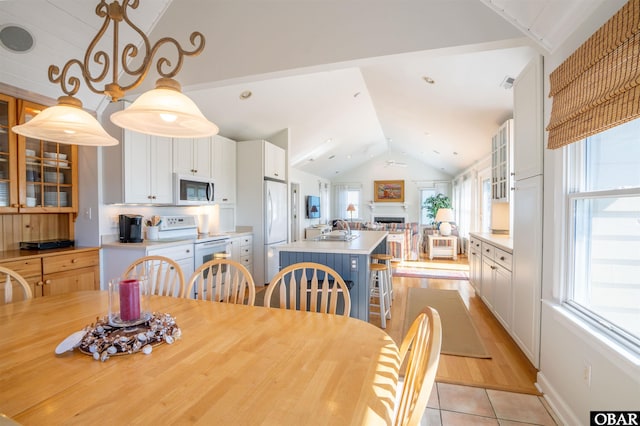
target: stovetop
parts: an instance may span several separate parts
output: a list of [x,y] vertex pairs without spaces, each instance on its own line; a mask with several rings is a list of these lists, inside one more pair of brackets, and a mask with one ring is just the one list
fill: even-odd
[[229,239],[229,236],[225,234],[199,234],[197,227],[197,217],[190,215],[183,215],[181,216],[160,216],[161,221],[159,226],[158,241],[162,241],[183,239],[193,239],[195,244],[204,243],[215,241],[221,241]]

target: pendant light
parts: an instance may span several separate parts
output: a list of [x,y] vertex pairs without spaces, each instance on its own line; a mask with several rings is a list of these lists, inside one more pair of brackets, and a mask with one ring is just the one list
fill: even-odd
[[111,121],[121,127],[142,133],[168,137],[205,137],[218,133],[218,127],[206,119],[193,101],[181,93],[179,83],[173,79],[161,78],[156,83],[156,88],[141,95],[134,103],[124,110],[116,112],[111,115]]
[[61,143],[94,146],[109,146],[118,144],[118,140],[107,133],[93,116],[82,109],[82,103],[77,99],[70,96],[63,96],[58,99],[58,104],[45,109],[25,124],[14,126],[12,132],[31,138]]
[[[101,0],[96,8],[96,14],[105,21],[85,52],[84,62],[74,59],[68,61],[61,70],[53,64],[48,69],[49,80],[53,83],[59,83],[66,96],[59,97],[57,105],[46,109],[28,122],[11,128],[16,133],[22,135],[60,143],[100,146],[116,145],[118,141],[107,133],[96,119],[82,109],[82,102],[75,98],[80,86],[80,78],[70,74],[70,70],[79,68],[81,77],[91,91],[109,96],[112,103],[120,100],[126,92],[139,86],[146,76],[160,47],[166,44],[176,48],[178,57],[175,63],[164,57],[157,58],[156,69],[160,76],[155,89],[143,94],[128,109],[112,114],[111,119],[117,126],[143,133],[178,138],[204,137],[218,133],[218,127],[205,118],[193,101],[181,93],[180,84],[173,79],[180,70],[185,56],[196,56],[204,50],[205,39],[201,32],[193,32],[189,38],[194,50],[184,50],[174,38],[165,37],[152,46],[147,37],[132,23],[127,15],[127,8],[137,8],[139,2],[127,0],[108,2]],[[141,48],[129,42],[118,52],[119,23],[127,23],[142,39]],[[95,48],[108,29],[113,23],[112,40],[113,51],[111,57],[104,51]],[[140,66],[132,67],[128,62],[138,57],[139,51],[144,55]],[[120,85],[118,79],[121,74],[134,78],[130,84]],[[101,88],[94,86],[103,81],[111,69],[111,81]],[[92,75],[90,68],[99,71]]]

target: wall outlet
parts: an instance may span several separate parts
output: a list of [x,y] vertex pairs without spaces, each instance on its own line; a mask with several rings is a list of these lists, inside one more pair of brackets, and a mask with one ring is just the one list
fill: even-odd
[[117,215],[115,215],[111,217],[111,228],[118,228],[119,226],[119,216]]

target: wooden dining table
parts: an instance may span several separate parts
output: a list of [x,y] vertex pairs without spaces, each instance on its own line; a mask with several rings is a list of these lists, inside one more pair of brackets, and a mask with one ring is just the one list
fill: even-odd
[[239,425],[370,425],[391,423],[399,368],[399,351],[393,340],[382,330],[361,320],[341,316],[168,297],[152,296],[150,306],[154,312],[171,314],[183,334],[174,344],[159,344],[148,356],[140,352],[112,357],[102,363],[76,349],[57,356],[53,351],[67,336],[103,318],[108,313],[108,293],[103,291],[87,291],[39,298],[0,306],[0,412],[24,425],[59,424],[192,424]]

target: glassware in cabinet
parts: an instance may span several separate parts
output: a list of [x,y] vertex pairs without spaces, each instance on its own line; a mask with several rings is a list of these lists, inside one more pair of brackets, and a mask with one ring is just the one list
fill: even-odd
[[[77,211],[77,177],[76,173],[77,147],[73,145],[62,144],[20,136],[18,139],[21,152],[24,152],[24,167],[20,169],[24,171],[24,186],[24,191],[22,195],[20,205],[21,209],[35,209],[45,212],[53,211],[72,212]],[[22,102],[22,107],[20,113],[20,123],[27,122],[45,107],[28,102]]]

